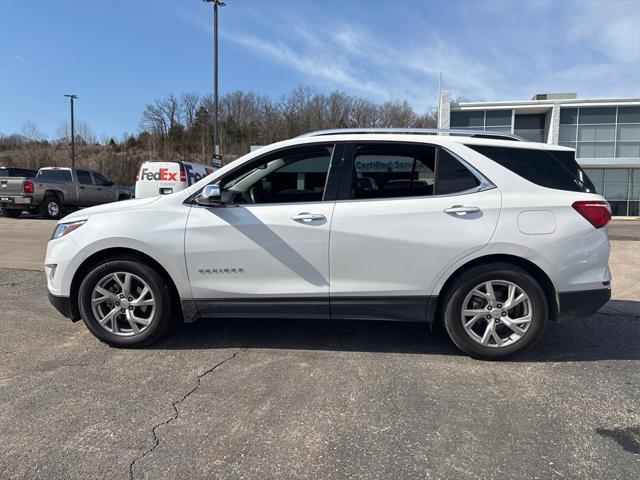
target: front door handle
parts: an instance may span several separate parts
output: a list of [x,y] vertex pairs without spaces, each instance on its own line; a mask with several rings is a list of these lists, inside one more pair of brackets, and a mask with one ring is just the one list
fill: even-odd
[[307,223],[326,220],[326,217],[322,214],[316,214],[305,212],[292,216],[291,219],[297,222],[303,223]]
[[479,208],[474,206],[469,206],[455,205],[451,207],[444,210],[445,213],[459,215],[457,216],[462,216],[471,213],[477,213],[481,210]]

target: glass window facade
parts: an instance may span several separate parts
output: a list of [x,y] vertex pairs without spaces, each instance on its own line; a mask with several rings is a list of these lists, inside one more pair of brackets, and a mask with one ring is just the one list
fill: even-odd
[[640,215],[640,168],[584,168],[585,171],[595,186],[597,192],[605,197],[611,206],[613,215],[622,216],[636,216]]
[[451,128],[462,129],[474,129],[488,131],[493,131],[507,133],[513,133],[529,140],[537,142],[546,142],[545,128],[546,114],[516,114],[510,109],[505,110],[488,110],[466,111],[457,111],[451,112],[450,123]]
[[559,144],[577,149],[577,158],[640,158],[640,107],[581,107],[577,108],[562,108],[560,118]]
[[457,111],[451,112],[450,123],[451,128],[460,129],[472,129],[508,133],[512,133],[512,122],[513,110],[488,110],[466,111]]
[[516,114],[514,121],[514,132],[515,134],[534,142],[545,142],[545,122],[546,116],[543,112],[542,114]]

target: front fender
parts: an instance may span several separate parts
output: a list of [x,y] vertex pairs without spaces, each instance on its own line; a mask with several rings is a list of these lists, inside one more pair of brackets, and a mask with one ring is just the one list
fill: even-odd
[[[69,256],[61,259],[67,263],[59,287],[55,289],[58,295],[69,295],[72,281],[80,266],[88,259],[94,255],[109,249],[126,249],[141,253],[151,258],[161,266],[171,277],[181,298],[192,298],[184,257],[184,232],[188,211],[184,206],[180,205],[175,208],[154,210],[143,208],[136,210],[122,210],[98,215],[90,216],[85,225],[65,237],[49,242],[47,260],[53,263],[59,263],[60,257]],[[74,241],[78,248],[72,247],[68,240]]]

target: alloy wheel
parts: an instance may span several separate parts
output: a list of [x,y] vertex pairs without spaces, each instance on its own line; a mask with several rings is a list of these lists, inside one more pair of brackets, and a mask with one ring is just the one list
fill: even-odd
[[48,214],[52,217],[57,217],[60,212],[59,206],[56,202],[52,201],[49,201],[47,205],[47,210]]
[[155,297],[150,287],[143,279],[136,275],[128,272],[113,272],[103,277],[95,286],[92,292],[91,299],[92,311],[99,324],[110,333],[120,336],[131,336],[139,334],[147,329],[153,320],[156,307]]
[[516,283],[504,280],[490,280],[482,283],[474,287],[467,295],[462,303],[461,318],[464,329],[468,336],[478,343],[484,346],[498,348],[514,344],[525,336],[530,327],[533,316],[533,310],[532,301],[523,289]]

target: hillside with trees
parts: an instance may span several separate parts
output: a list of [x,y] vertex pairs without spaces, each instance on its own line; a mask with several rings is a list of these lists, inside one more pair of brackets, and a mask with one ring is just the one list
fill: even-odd
[[[366,99],[336,91],[327,95],[317,93],[312,88],[300,86],[288,95],[276,100],[248,92],[237,91],[221,96],[219,104],[220,141],[224,164],[248,152],[251,145],[265,145],[310,131],[329,128],[403,127],[427,128],[436,126],[436,116],[433,110],[419,114],[406,102],[396,101],[376,104]],[[145,160],[186,160],[209,164],[212,157],[212,97],[187,93],[177,96],[171,95],[147,105],[141,115],[138,134],[124,133],[118,137],[107,137],[98,139],[86,121],[76,121],[76,160],[77,166],[101,171],[119,184],[132,185],[140,163]],[[57,131],[54,138],[47,138],[33,122],[27,122],[20,133],[0,137],[0,165],[25,167],[35,169],[45,166],[68,166],[70,155],[70,133],[68,123],[64,123]]]

